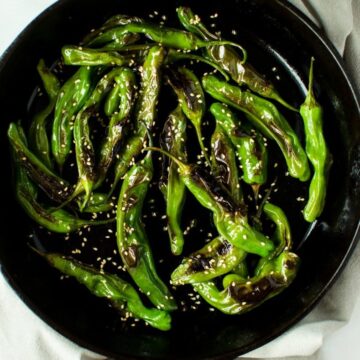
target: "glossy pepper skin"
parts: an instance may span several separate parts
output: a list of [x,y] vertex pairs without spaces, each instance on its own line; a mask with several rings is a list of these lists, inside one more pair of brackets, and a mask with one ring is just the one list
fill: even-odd
[[26,173],[18,162],[16,165],[16,177],[15,190],[17,199],[19,203],[30,218],[40,225],[53,232],[66,234],[78,230],[84,226],[95,225],[102,225],[111,222],[112,220],[97,221],[80,219],[62,209],[57,210],[49,209],[43,206],[36,200],[37,194],[36,188],[32,182],[29,179]]
[[125,174],[133,161],[140,153],[144,146],[147,136],[147,131],[153,127],[156,116],[156,108],[161,85],[161,70],[165,56],[165,50],[159,46],[154,46],[149,51],[143,65],[141,75],[141,92],[137,101],[135,109],[134,118],[135,122],[134,127],[134,133],[124,142],[118,154],[115,166],[115,178],[111,188],[110,194],[113,192],[118,182]]
[[[89,200],[86,205],[83,209],[82,211],[86,213],[90,213],[94,214],[99,213],[104,213],[110,211],[114,208],[114,204],[112,200],[108,198],[108,194],[103,193],[99,193],[93,192],[90,197]],[[82,206],[83,200],[80,196],[77,200],[77,201],[79,208]]]
[[202,120],[206,109],[205,106],[205,97],[200,82],[194,73],[190,70],[184,67],[181,67],[176,70],[173,70],[168,73],[168,79],[170,84],[178,98],[179,104],[183,112],[193,125],[195,129],[200,147],[203,155],[210,165],[210,160],[208,157],[203,141],[201,126]]
[[243,195],[241,189],[234,149],[230,139],[224,129],[217,124],[211,138],[211,152],[212,172],[220,183],[224,185],[231,195],[232,198],[236,204],[243,204]]
[[[181,255],[184,244],[184,236],[181,227],[181,217],[185,199],[185,186],[181,179],[177,170],[177,165],[172,162],[168,157],[163,157],[163,168],[161,180],[159,185],[164,197],[166,204],[166,213],[168,224],[167,224],[171,250],[174,255]],[[186,119],[179,105],[169,116],[164,125],[160,140],[161,147],[182,160],[186,161],[187,157],[185,148],[186,136]]]
[[24,142],[24,132],[20,125],[15,123],[10,123],[8,130],[8,137],[13,150],[13,152],[17,162],[25,169],[28,175],[36,185],[40,187],[49,198],[58,203],[61,203],[67,200],[72,191],[72,186],[65,180],[61,178],[43,164],[28,148],[26,142]]
[[309,75],[309,88],[305,101],[300,108],[300,113],[304,123],[306,144],[305,149],[308,157],[314,169],[314,173],[310,183],[308,200],[303,212],[305,221],[312,222],[318,218],[321,214],[325,205],[327,182],[328,173],[331,166],[331,155],[326,144],[323,132],[323,111],[321,105],[316,101],[313,90],[313,65],[314,59],[312,57]]
[[[93,41],[95,39],[101,34],[112,28],[125,25],[129,23],[140,23],[144,21],[140,18],[123,14],[118,14],[113,16],[106,21],[101,27],[87,34],[84,39],[83,42],[84,45],[89,46]],[[117,46],[119,47],[124,46],[137,41],[141,36],[137,34],[124,33],[124,36],[117,38]]]
[[249,279],[243,279],[239,276],[233,277],[233,279],[224,290],[220,291],[213,281],[199,283],[193,284],[194,289],[212,306],[217,309],[226,314],[235,315],[244,313],[260,305],[264,302],[273,297],[281,292],[291,284],[295,277],[298,269],[299,259],[294,253],[288,252],[284,252],[276,258],[268,262],[257,275]]
[[200,62],[208,65],[219,72],[228,82],[229,78],[227,74],[219,65],[212,61],[205,58],[205,57],[193,54],[191,54],[185,51],[181,51],[174,49],[169,48],[171,49],[168,49],[165,61],[166,64],[170,64],[183,60],[191,60],[196,62]]
[[115,308],[121,312],[125,312],[134,317],[143,320],[154,328],[165,331],[171,329],[171,316],[166,312],[161,310],[145,307],[142,302],[137,292],[132,285],[120,278],[119,276],[102,272],[71,258],[55,253],[41,253],[36,250],[34,250],[48,261],[52,266],[60,271],[64,274],[73,277],[80,283],[86,286],[93,295],[105,298],[110,301]]
[[23,187],[19,186],[17,193],[17,197],[19,202],[29,217],[40,225],[53,232],[65,234],[76,231],[85,226],[98,225],[102,225],[107,224],[114,220],[88,220],[77,218],[72,214],[62,209],[53,210],[53,209],[44,207],[35,200],[28,192],[24,191]]
[[85,207],[90,197],[96,181],[97,177],[95,166],[95,152],[91,137],[89,122],[92,116],[93,116],[99,111],[100,105],[113,84],[114,78],[122,72],[121,68],[115,68],[101,78],[92,93],[79,112],[76,117],[74,125],[74,136],[76,160],[78,171],[79,180],[73,196],[78,195],[81,191],[85,191],[85,197],[81,209]]
[[[211,60],[216,63],[231,76],[232,79],[240,85],[245,84],[253,91],[261,96],[275,100],[290,110],[297,111],[294,107],[289,104],[283,99],[275,88],[273,84],[260,75],[249,63],[244,63],[235,50],[228,46],[212,46],[205,49],[206,56]],[[178,17],[182,25],[189,31],[208,41],[216,41],[220,39],[217,36],[209,32],[202,22],[200,20],[199,16],[195,15],[189,7],[178,7],[177,10]]]
[[[96,186],[100,186],[105,178],[108,171],[115,157],[116,151],[124,135],[124,127],[128,125],[133,111],[135,102],[136,80],[134,72],[128,68],[121,68],[115,78],[115,86],[109,94],[107,101],[108,107],[105,112],[111,117],[107,129],[106,136],[101,146],[97,169],[97,175]],[[115,98],[115,97],[119,100],[118,105]]]
[[50,169],[53,167],[51,158],[51,154],[47,132],[47,128],[49,117],[54,109],[57,97],[59,93],[61,85],[57,77],[47,68],[43,59],[41,59],[37,66],[37,70],[41,78],[43,86],[48,97],[48,105],[33,117],[29,132],[29,144],[35,155]]
[[62,54],[63,60],[65,65],[82,66],[97,66],[101,65],[118,66],[122,66],[127,62],[125,58],[116,52],[114,51],[105,51],[94,49],[86,48],[79,46],[73,46],[69,45],[62,48]]
[[153,166],[150,152],[144,159],[130,168],[124,179],[118,201],[117,214],[117,244],[120,255],[127,270],[134,281],[144,293],[157,308],[169,311],[175,310],[177,307],[173,298],[167,287],[157,274],[154,261],[148,239],[142,221],[142,211],[143,205],[153,174]]
[[128,33],[135,34],[143,34],[151,40],[165,47],[174,48],[184,50],[196,50],[200,48],[216,45],[229,45],[237,48],[241,50],[243,54],[243,61],[246,61],[246,51],[238,44],[230,41],[222,40],[207,41],[199,38],[190,32],[188,32],[172,28],[162,27],[142,21],[144,22],[138,23],[133,22],[125,25],[116,27],[104,32],[105,33],[99,35],[89,43],[92,46],[96,46],[103,45],[110,42],[117,42],[117,40],[123,38],[124,34]]
[[219,103],[213,103],[210,107],[210,111],[216,119],[216,123],[224,129],[236,149],[236,153],[242,168],[243,174],[242,178],[244,182],[252,186],[256,196],[260,186],[266,183],[267,179],[268,153],[262,136],[256,133],[251,135],[249,129],[242,125],[235,115],[226,105]]
[[276,229],[272,237],[274,241],[278,246],[276,253],[280,253],[286,250],[291,250],[292,246],[292,241],[291,230],[290,225],[286,216],[286,215],[282,209],[274,204],[270,203],[265,203],[263,209],[265,215],[276,225]]
[[175,269],[171,275],[172,284],[177,285],[190,284],[207,281],[227,273],[242,262],[246,256],[246,252],[234,246],[229,242],[219,237],[217,237],[208,243],[201,249],[184,258],[179,266]]
[[238,86],[234,86],[219,79],[211,75],[203,76],[202,83],[205,91],[217,100],[221,101],[239,110],[243,111],[250,122],[262,132],[265,136],[275,140],[283,154],[286,161],[289,173],[292,177],[297,178],[301,181],[307,181],[310,176],[310,171],[307,157],[296,134],[289,124],[272,103],[247,91],[242,91]]
[[275,225],[275,230],[271,238],[276,245],[276,248],[273,253],[271,253],[269,257],[260,259],[255,270],[255,275],[259,274],[264,266],[268,266],[269,261],[279,256],[284,252],[289,252],[292,248],[292,237],[291,232],[290,225],[286,216],[282,209],[280,207],[268,202],[263,205],[263,210],[267,218],[272,221]]
[[72,129],[76,115],[90,95],[91,91],[93,70],[89,67],[80,67],[78,71],[62,86],[56,102],[51,142],[52,148],[52,153],[61,171],[70,151],[72,143]]
[[234,246],[247,252],[255,254],[264,257],[268,256],[274,249],[274,244],[262,234],[254,229],[249,225],[246,212],[243,207],[236,205],[227,192],[224,191],[218,184],[216,180],[207,173],[203,172],[202,169],[195,165],[188,165],[161,149],[150,147],[147,149],[159,151],[170,157],[177,165],[179,173],[188,190],[193,194],[200,204],[212,212],[215,225],[220,235]]

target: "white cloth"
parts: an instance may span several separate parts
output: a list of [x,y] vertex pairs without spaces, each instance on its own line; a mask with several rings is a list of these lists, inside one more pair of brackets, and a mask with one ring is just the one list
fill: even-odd
[[[322,354],[318,350],[322,345],[325,337],[347,323],[350,318],[356,301],[359,301],[360,278],[359,274],[360,266],[360,245],[355,251],[344,271],[335,284],[311,313],[296,325],[272,342],[241,357],[243,359],[283,359],[290,360],[301,359],[322,360]],[[0,359],[15,360],[25,359],[30,360],[91,360],[106,359],[102,356],[94,354],[78,346],[62,336],[52,329],[27,308],[6,282],[0,272]],[[344,55],[347,68],[360,87],[360,0],[289,0],[297,6],[324,29],[340,53]],[[24,26],[54,0],[0,0],[0,54],[4,51],[11,41]],[[343,358],[347,360],[354,360],[360,357],[356,355],[352,358]]]

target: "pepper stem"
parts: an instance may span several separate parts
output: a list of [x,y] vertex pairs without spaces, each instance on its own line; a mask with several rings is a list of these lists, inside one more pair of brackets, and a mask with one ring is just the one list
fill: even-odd
[[168,58],[172,59],[171,58],[171,57],[175,60],[188,59],[197,61],[202,62],[212,67],[220,73],[222,74],[226,81],[229,81],[229,77],[227,73],[218,65],[213,62],[202,57],[197,55],[185,53],[183,53],[175,51],[176,52],[170,53],[168,54]]
[[204,145],[202,138],[201,130],[199,126],[196,126],[195,130],[197,135],[199,144],[200,146],[201,152],[202,152],[204,156],[206,161],[211,168],[211,162]]
[[230,41],[222,40],[219,40],[215,41],[208,41],[206,46],[204,47],[215,46],[227,45],[238,48],[242,52],[243,56],[243,58],[241,62],[239,63],[243,64],[246,62],[247,58],[247,51],[240,45],[236,43]]
[[176,157],[167,151],[157,147],[147,147],[142,150],[144,151],[157,151],[163,154],[164,155],[168,156],[171,160],[175,162],[182,172],[187,173],[191,172],[190,171],[190,166],[184,163]]
[[309,78],[308,91],[311,97],[312,95],[313,97],[313,66],[315,59],[314,57],[311,57],[311,60],[309,74]]

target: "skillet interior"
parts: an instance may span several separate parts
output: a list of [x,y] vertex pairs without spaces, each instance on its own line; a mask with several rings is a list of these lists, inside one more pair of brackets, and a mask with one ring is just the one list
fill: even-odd
[[[76,42],[91,29],[96,27],[113,14],[126,13],[145,17],[154,10],[167,15],[170,23],[176,24],[175,9],[181,2],[101,0],[101,7],[96,0],[64,1],[56,3],[31,24],[19,37],[3,57],[0,67],[0,101],[2,113],[0,146],[3,157],[3,199],[1,203],[2,231],[0,246],[0,258],[4,274],[23,300],[42,318],[61,333],[79,344],[95,351],[117,358],[225,358],[244,353],[261,345],[280,334],[305,315],[328,288],[345,263],[354,245],[360,210],[360,177],[359,106],[342,64],[331,45],[317,34],[312,26],[290,6],[281,1],[247,0],[208,1],[205,8],[193,0],[180,4],[190,6],[210,24],[209,14],[219,13],[218,28],[244,45],[248,49],[250,61],[261,71],[269,75],[286,99],[297,106],[302,102],[310,58],[313,54],[317,60],[315,89],[319,100],[324,108],[325,117],[324,126],[330,149],[334,157],[334,164],[331,171],[327,205],[319,222],[308,233],[306,224],[292,220],[294,236],[302,262],[301,270],[294,284],[282,294],[250,313],[239,317],[228,317],[217,313],[197,312],[175,316],[173,331],[162,333],[145,327],[123,328],[116,317],[114,311],[74,282],[60,282],[58,273],[52,270],[27,248],[29,223],[13,197],[10,160],[6,131],[9,122],[27,117],[27,105],[37,83],[36,64],[40,57],[51,63],[59,56],[59,50],[63,44]],[[285,208],[290,218],[296,219],[295,209],[285,201],[293,186],[290,182],[282,194]],[[232,28],[239,34],[235,37],[230,35]],[[149,233],[157,234],[155,229],[149,228]],[[272,72],[274,66],[279,70]]]

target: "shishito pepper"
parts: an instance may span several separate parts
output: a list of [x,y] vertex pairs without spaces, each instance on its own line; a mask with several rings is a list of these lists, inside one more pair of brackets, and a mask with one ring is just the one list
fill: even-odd
[[306,221],[311,222],[315,220],[321,215],[325,204],[327,183],[327,176],[332,162],[330,153],[326,144],[323,132],[323,113],[322,108],[315,98],[313,90],[313,68],[314,58],[312,57],[309,75],[309,88],[305,101],[300,108],[300,113],[304,122],[306,144],[305,149],[308,157],[314,169],[314,174],[311,180],[309,191],[309,197],[306,205],[304,209],[304,217]]
[[233,245],[247,252],[266,257],[273,251],[274,247],[273,243],[262,234],[249,225],[246,212],[243,206],[238,205],[231,199],[230,195],[219,186],[216,180],[196,165],[189,165],[184,163],[169,153],[161,149],[150,147],[146,149],[158,151],[166,155],[177,164],[180,175],[187,188],[191,192],[201,205],[213,212],[214,223],[220,235]]
[[276,229],[273,235],[273,239],[277,246],[276,251],[267,258],[261,258],[256,267],[253,277],[248,277],[246,267],[241,268],[242,272],[232,273],[225,276],[223,280],[223,285],[224,289],[221,292],[213,281],[200,282],[192,284],[194,288],[203,298],[203,299],[216,308],[226,314],[241,314],[250,310],[258,306],[264,302],[280,293],[292,283],[298,271],[300,260],[296,254],[290,252],[292,245],[290,227],[286,217],[282,210],[278,207],[267,202],[264,206],[264,213],[276,224]]
[[224,129],[217,123],[211,138],[211,152],[212,172],[220,183],[224,185],[231,195],[236,204],[240,204],[243,203],[243,195],[241,189],[237,166],[235,156],[235,151],[230,139]]
[[239,44],[225,40],[213,40],[209,41],[198,38],[197,36],[190,32],[162,26],[162,27],[144,21],[139,23],[134,22],[130,23],[110,29],[99,35],[90,41],[88,45],[95,46],[100,46],[112,42],[117,42],[118,40],[123,38],[125,33],[136,34],[143,34],[151,40],[163,46],[184,50],[196,50],[200,48],[216,45],[228,45],[240,49],[243,55],[242,62],[246,61],[246,51]]
[[239,110],[243,111],[250,122],[262,132],[265,136],[275,140],[283,154],[286,161],[289,173],[292,177],[297,178],[301,181],[307,181],[310,176],[310,171],[307,157],[298,137],[287,121],[272,103],[249,92],[241,90],[239,86],[234,86],[211,75],[205,75],[202,80],[204,90],[217,100],[221,101]]
[[86,67],[80,67],[77,71],[62,87],[59,93],[55,107],[54,121],[53,123],[51,144],[52,146],[52,152],[56,162],[61,170],[70,152],[73,138],[72,133],[72,129],[77,113],[80,110],[91,93],[92,83],[92,75],[95,70],[90,67],[84,66]]
[[161,85],[161,70],[165,56],[165,50],[159,46],[154,46],[149,51],[142,67],[141,76],[141,88],[139,97],[137,101],[134,115],[135,127],[133,134],[129,136],[122,146],[117,156],[117,160],[115,166],[115,178],[111,188],[110,194],[112,194],[122,176],[123,177],[134,160],[140,153],[146,141],[147,135],[147,131],[153,127],[156,116],[156,108]]
[[181,109],[194,126],[200,147],[203,155],[209,164],[211,163],[204,145],[201,129],[202,120],[205,113],[205,96],[199,80],[192,71],[184,67],[181,67],[176,70],[173,70],[168,73],[168,79],[171,86],[177,95]]
[[24,141],[23,130],[19,124],[14,123],[10,123],[7,134],[14,153],[15,158],[26,171],[28,175],[38,187],[39,186],[48,197],[58,203],[62,203],[67,200],[73,190],[72,186],[65,180],[61,178],[48,168],[28,149],[27,145]]
[[[180,177],[177,170],[177,165],[172,162],[168,157],[164,157],[163,162],[163,170],[159,185],[164,197],[166,204],[166,213],[168,224],[167,224],[171,250],[174,255],[180,255],[184,245],[184,236],[181,227],[181,217],[185,199],[185,186]],[[182,160],[186,161],[187,159],[185,148],[186,136],[186,119],[179,105],[169,116],[164,125],[160,140],[161,147]]]
[[150,151],[144,159],[130,168],[123,181],[118,201],[117,212],[117,241],[118,249],[124,264],[130,275],[145,295],[149,298],[152,303],[160,309],[171,311],[176,309],[176,303],[167,287],[157,274],[154,261],[149,243],[144,227],[141,220],[143,204],[153,175],[153,165]]
[[[294,107],[287,103],[280,95],[272,83],[267,80],[262,76],[248,63],[244,63],[238,54],[230,46],[213,46],[205,48],[205,52],[208,58],[217,64],[229,74],[233,80],[240,85],[245,84],[253,91],[264,97],[272,99],[277,101],[284,106],[294,111],[298,111]],[[215,35],[209,32],[201,21],[198,15],[195,15],[189,7],[178,7],[177,10],[178,17],[183,26],[189,31],[198,35],[205,40],[210,41],[219,41],[219,38]]]
[[[87,46],[91,44],[95,38],[107,31],[115,27],[125,25],[129,23],[140,23],[144,20],[138,17],[121,14],[117,14],[108,19],[101,27],[93,31],[86,35],[82,43]],[[117,47],[128,45],[130,43],[136,42],[141,36],[137,34],[124,33],[122,37],[117,37]]]
[[86,286],[93,295],[105,298],[112,303],[115,308],[121,312],[126,312],[129,316],[144,320],[148,324],[157,329],[165,331],[171,329],[171,317],[167,312],[157,309],[145,307],[142,302],[136,290],[130,284],[119,277],[119,276],[102,272],[71,258],[55,253],[41,253],[37,250],[34,250],[43,257],[54,267],[59,270],[64,274],[73,277],[80,283]]
[[97,175],[96,186],[100,186],[104,179],[115,157],[116,151],[123,137],[124,131],[124,127],[129,124],[132,113],[134,109],[136,87],[136,80],[134,72],[128,68],[121,68],[115,78],[115,83],[114,87],[109,94],[105,104],[105,111],[110,118],[105,138],[101,145],[99,158],[97,168]]
[[85,195],[81,209],[85,207],[87,202],[88,202],[97,179],[97,176],[95,166],[95,152],[91,137],[89,121],[92,116],[94,116],[99,109],[101,103],[113,84],[115,77],[122,73],[122,68],[115,68],[103,76],[97,84],[91,95],[87,100],[77,115],[74,124],[74,136],[76,160],[79,178],[78,183],[71,198],[84,191]]
[[275,225],[275,230],[271,238],[276,246],[276,248],[273,253],[271,253],[269,257],[260,259],[255,270],[255,274],[259,274],[263,266],[267,266],[268,262],[275,258],[284,252],[289,252],[292,248],[292,239],[290,225],[286,216],[282,209],[278,206],[268,202],[263,205],[263,210],[267,218],[272,221]]
[[229,242],[221,237],[217,237],[208,243],[201,249],[184,258],[179,266],[175,269],[171,275],[173,285],[190,284],[207,281],[219,276],[227,273],[242,262],[246,256],[246,252],[234,246]]
[[57,77],[47,68],[43,59],[41,59],[37,66],[37,70],[40,76],[46,93],[48,97],[48,105],[33,117],[29,131],[29,143],[30,147],[40,160],[50,169],[52,168],[51,154],[47,132],[47,128],[49,117],[54,109],[57,97],[59,93],[61,85]]
[[267,171],[268,155],[262,135],[258,134],[259,133],[252,134],[245,125],[241,124],[235,115],[226,105],[219,103],[214,103],[210,106],[210,110],[216,120],[217,125],[221,126],[229,137],[233,145],[235,146],[237,155],[243,172],[242,180],[253,187],[255,195],[257,195],[260,186],[266,183],[267,179]]
[[275,296],[281,292],[291,284],[295,277],[298,269],[299,259],[294,253],[288,252],[284,252],[272,260],[267,262],[266,264],[257,275],[249,279],[244,279],[240,276],[233,276],[231,282],[225,281],[229,284],[221,292],[213,281],[209,281],[200,283],[192,284],[195,290],[201,295],[204,300],[217,309],[226,314],[241,314],[250,310],[260,305],[265,301]]
[[15,191],[18,202],[22,207],[30,218],[40,225],[53,232],[66,234],[77,230],[85,226],[106,224],[114,220],[113,219],[103,220],[99,221],[80,219],[62,209],[55,210],[47,208],[39,203],[37,200],[37,188],[30,180],[24,167],[22,167],[20,163],[16,161],[16,170]]
[[105,51],[87,48],[79,46],[68,46],[70,45],[62,47],[62,54],[63,60],[65,65],[86,66],[97,66],[101,65],[116,66],[121,66],[127,63],[127,59],[118,53],[114,51]]

